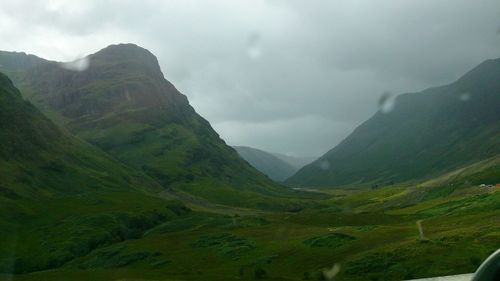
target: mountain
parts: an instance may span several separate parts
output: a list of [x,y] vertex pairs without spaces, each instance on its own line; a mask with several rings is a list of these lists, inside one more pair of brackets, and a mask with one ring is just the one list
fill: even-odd
[[72,136],[66,131],[59,128],[32,105],[24,100],[9,78],[0,72],[0,158],[0,231],[0,272],[27,272],[57,267],[72,259],[87,254],[99,246],[139,237],[142,232],[187,210],[181,203],[162,199],[155,196],[162,188],[159,184],[145,174],[128,167],[100,150]]
[[274,180],[279,182],[286,179],[295,173],[298,169],[268,152],[253,148],[244,146],[234,146],[239,155],[254,167],[261,172],[265,174]]
[[279,153],[272,153],[274,156],[294,167],[297,171],[306,165],[311,163],[312,162],[318,158],[316,157],[300,157],[287,155]]
[[[15,81],[27,98],[53,120],[78,137],[98,147],[116,158],[156,179],[164,188],[201,197],[216,203],[243,206],[258,206],[262,208],[283,208],[279,200],[271,200],[278,196],[287,198],[294,194],[289,189],[275,183],[240,158],[235,150],[226,145],[206,120],[199,116],[189,104],[187,98],[165,79],[155,56],[147,50],[132,44],[121,44],[109,46],[83,59],[89,67],[75,70],[60,63],[45,60],[26,66],[27,55],[20,53],[0,54],[0,70],[15,73]],[[5,56],[9,58],[8,65],[4,60]],[[17,67],[16,60],[24,67]]]
[[68,132],[60,129],[28,102],[24,101],[19,92],[8,77],[0,72],[0,143],[0,161],[2,168],[0,172],[0,190],[4,193],[16,198],[55,194],[73,194],[91,191],[96,189],[107,190],[127,190],[132,191],[141,189],[156,192],[161,189],[160,185],[143,174],[133,170],[92,146],[71,136]]
[[455,82],[445,86],[431,88],[418,93],[410,93],[401,95],[396,98],[394,108],[388,112],[380,111],[357,128],[342,142],[317,160],[303,168],[287,181],[287,184],[305,186],[333,186],[363,184],[383,184],[431,178],[473,163],[498,155],[500,150],[500,58],[483,62]]
[[21,72],[34,66],[45,61],[45,60],[36,56],[22,52],[12,52],[0,51],[0,62],[1,60],[0,68],[9,70],[11,76],[14,73]]
[[482,160],[445,174],[422,183],[421,186],[432,186],[436,187],[449,186],[480,186],[481,184],[490,185],[495,185],[500,183],[500,155],[496,155],[496,156]]

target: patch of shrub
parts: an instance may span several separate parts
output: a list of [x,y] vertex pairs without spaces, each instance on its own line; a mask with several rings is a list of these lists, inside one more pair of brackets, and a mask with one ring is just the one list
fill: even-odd
[[259,267],[260,268],[256,268],[254,272],[254,278],[257,279],[263,279],[267,277],[267,272],[263,269]]
[[82,263],[77,266],[81,269],[106,268],[114,268],[126,266],[146,259],[155,255],[154,254],[146,251],[123,253],[124,247],[114,247],[114,248],[99,251],[88,260]]
[[329,233],[329,234],[318,236],[312,237],[305,240],[304,243],[305,244],[311,247],[339,247],[344,245],[354,240],[356,240],[356,237],[349,235],[341,233]]
[[245,238],[239,237],[232,234],[218,234],[214,235],[207,235],[201,236],[195,241],[191,245],[197,248],[212,248],[216,249],[218,253],[235,258],[245,254],[256,247],[254,242]]

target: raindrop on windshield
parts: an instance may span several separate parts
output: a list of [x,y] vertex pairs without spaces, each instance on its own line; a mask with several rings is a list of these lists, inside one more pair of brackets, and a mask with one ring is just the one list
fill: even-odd
[[126,88],[124,91],[124,95],[127,101],[131,101],[131,97],[129,92]]
[[60,66],[65,69],[73,71],[77,71],[79,72],[84,71],[89,68],[90,62],[88,58],[89,57],[82,57],[84,58],[77,59],[73,61],[69,62],[60,63]]
[[250,58],[255,60],[260,58],[262,54],[260,43],[261,39],[259,34],[255,33],[253,33],[248,36],[247,43],[247,53]]
[[323,270],[323,274],[327,281],[328,280],[333,280],[335,276],[339,273],[341,268],[339,264],[335,263],[332,268],[326,269]]
[[323,160],[319,163],[319,167],[323,170],[328,170],[331,166],[330,162],[327,160]]
[[382,113],[388,113],[392,111],[394,109],[395,105],[395,96],[389,91],[385,91],[387,92],[382,93],[378,101],[378,105],[379,109]]
[[459,95],[459,100],[463,102],[465,102],[469,101],[471,97],[469,93],[463,93]]

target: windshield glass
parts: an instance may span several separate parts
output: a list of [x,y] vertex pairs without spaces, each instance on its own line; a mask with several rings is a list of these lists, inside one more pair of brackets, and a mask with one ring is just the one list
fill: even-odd
[[1,0],[0,5],[0,213],[0,280],[288,280],[385,281],[452,276],[442,280],[494,281],[498,263],[492,262],[481,278],[473,274],[500,245],[500,0],[381,0],[300,1],[296,0],[144,0],[140,1],[90,0]]

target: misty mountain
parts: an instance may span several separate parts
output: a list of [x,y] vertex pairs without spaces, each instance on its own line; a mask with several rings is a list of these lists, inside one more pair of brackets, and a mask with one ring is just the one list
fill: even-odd
[[392,110],[381,110],[357,128],[342,142],[317,160],[303,168],[286,182],[290,184],[304,186],[333,186],[363,184],[383,184],[430,178],[499,154],[500,148],[500,58],[483,62],[456,81],[448,85],[428,89],[418,93],[410,93],[401,95],[396,98]]
[[219,203],[242,206],[258,205],[263,208],[280,208],[280,202],[269,200],[270,196],[289,196],[291,191],[275,183],[242,160],[234,149],[226,145],[206,120],[197,114],[184,95],[165,79],[155,56],[145,49],[132,44],[121,44],[109,46],[83,59],[88,66],[77,70],[60,63],[45,60],[21,53],[1,52],[0,57],[0,69],[12,75],[26,97],[50,118],[76,136],[100,148],[114,157],[154,178],[165,188],[178,190]]
[[301,168],[317,159],[317,157],[300,157],[287,155],[279,153],[273,153],[271,154],[278,158],[292,166],[298,171]]
[[288,163],[277,157],[271,153],[257,149],[249,147],[243,146],[234,146],[239,155],[248,162],[254,167],[261,172],[268,176],[272,179],[279,182],[284,180],[293,175],[298,169]]

